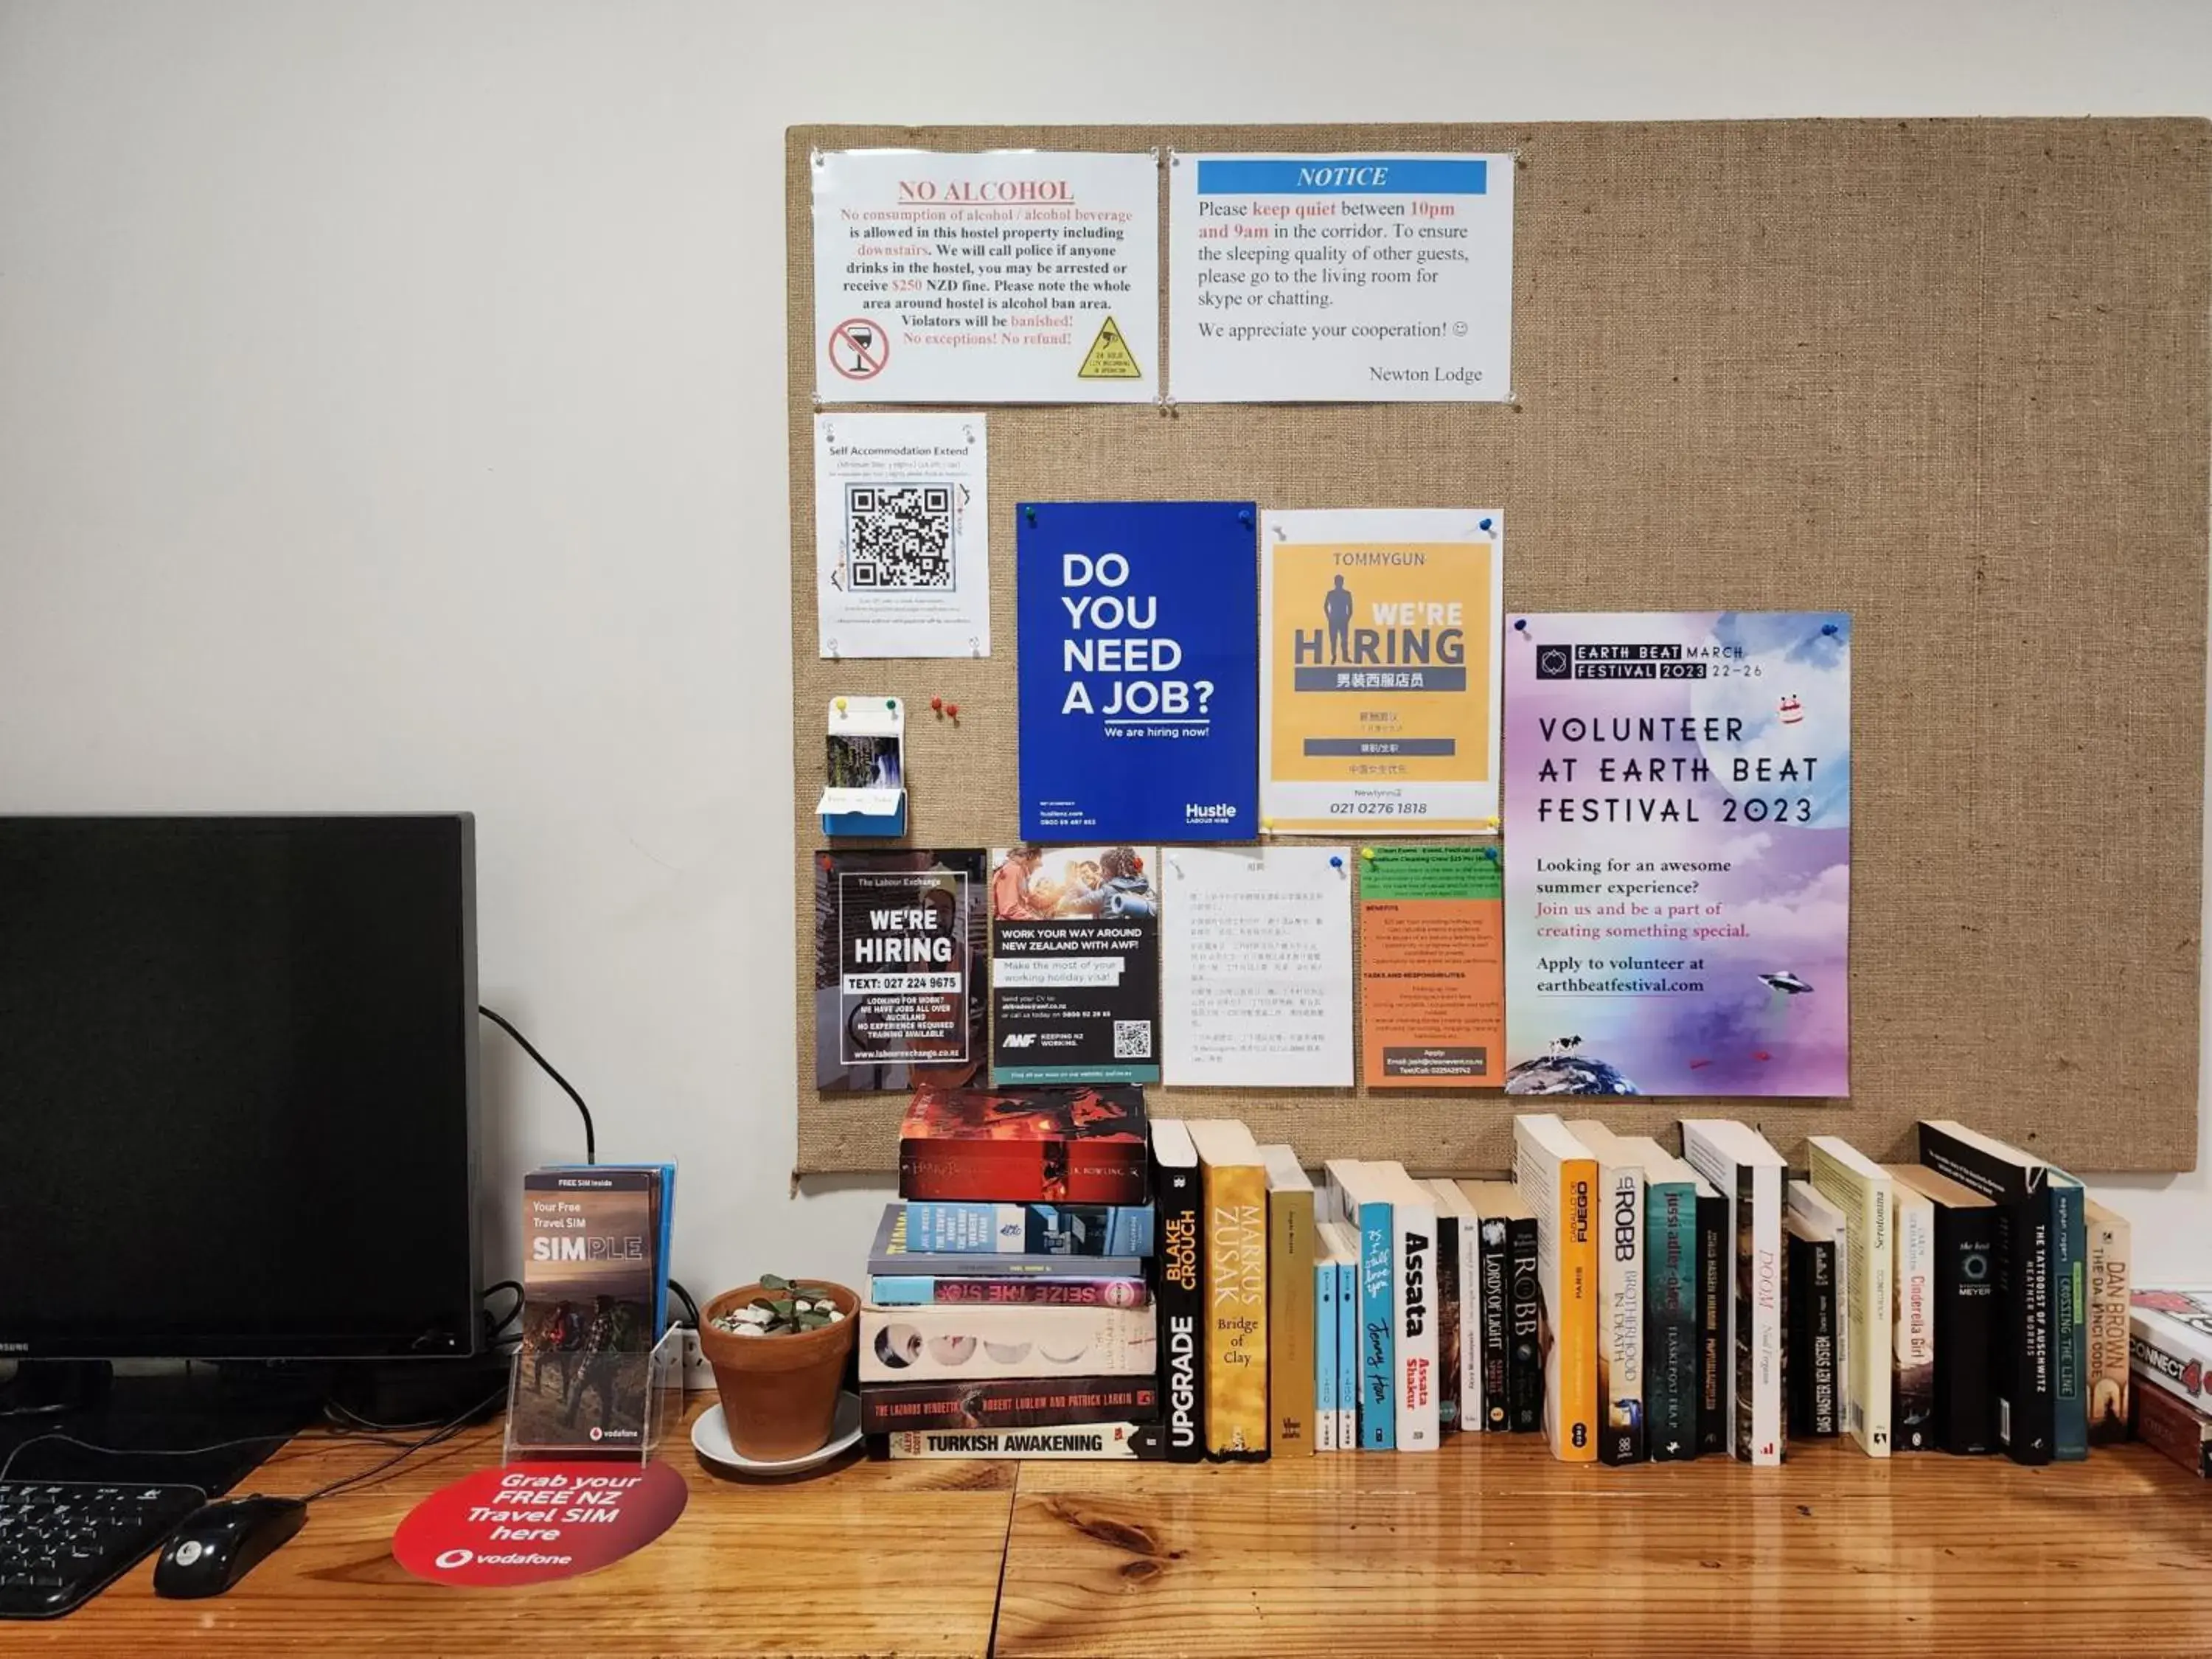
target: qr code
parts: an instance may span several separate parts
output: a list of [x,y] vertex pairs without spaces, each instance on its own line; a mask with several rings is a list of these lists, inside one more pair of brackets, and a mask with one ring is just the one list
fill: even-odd
[[1114,1024],[1114,1057],[1118,1060],[1149,1060],[1152,1054],[1152,1023],[1148,1020],[1115,1020]]
[[848,543],[852,589],[952,589],[955,586],[953,491],[945,484],[848,485]]

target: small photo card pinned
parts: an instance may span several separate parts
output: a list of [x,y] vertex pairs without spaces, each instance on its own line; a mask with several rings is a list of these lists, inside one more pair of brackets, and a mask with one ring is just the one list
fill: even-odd
[[906,834],[907,796],[903,746],[905,713],[902,700],[888,696],[842,696],[832,700],[828,709],[825,743],[825,785],[817,805],[824,834],[830,836],[897,837]]

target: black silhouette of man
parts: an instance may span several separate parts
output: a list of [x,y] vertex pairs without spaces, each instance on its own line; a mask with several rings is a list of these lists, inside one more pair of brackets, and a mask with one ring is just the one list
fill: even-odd
[[1324,612],[1328,626],[1328,662],[1333,665],[1350,659],[1349,627],[1353,610],[1353,602],[1341,574],[1334,576],[1334,586],[1324,595]]

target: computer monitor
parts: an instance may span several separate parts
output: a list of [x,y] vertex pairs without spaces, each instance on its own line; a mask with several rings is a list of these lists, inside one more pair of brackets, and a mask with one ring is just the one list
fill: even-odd
[[481,1343],[476,1193],[477,1048],[472,817],[454,816],[0,817],[0,1358],[307,1358],[471,1355]]

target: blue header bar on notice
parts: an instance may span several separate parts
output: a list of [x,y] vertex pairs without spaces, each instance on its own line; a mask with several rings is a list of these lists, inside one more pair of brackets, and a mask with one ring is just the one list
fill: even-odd
[[1197,161],[1197,190],[1200,194],[1367,194],[1481,195],[1486,193],[1486,161],[1479,158],[1444,159],[1385,155],[1365,157],[1328,157],[1275,159],[1212,158]]

